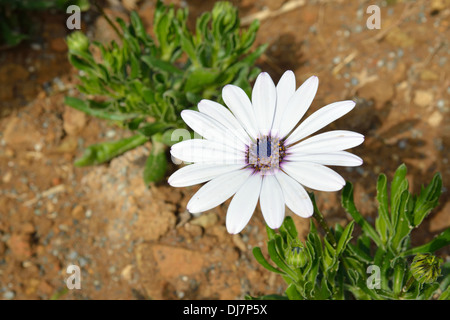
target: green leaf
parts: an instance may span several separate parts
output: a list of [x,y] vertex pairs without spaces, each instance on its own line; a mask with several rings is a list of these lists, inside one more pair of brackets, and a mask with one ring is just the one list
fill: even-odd
[[395,231],[393,236],[391,240],[392,248],[398,252],[402,251],[402,247],[401,249],[403,239],[408,236],[412,229],[411,222],[412,199],[410,193],[405,189],[398,200],[398,204],[396,207],[397,212],[395,213],[398,218],[395,227]]
[[343,190],[341,199],[342,205],[347,212],[351,215],[357,224],[361,226],[362,230],[373,240],[378,247],[382,247],[383,245],[380,238],[375,230],[364,218],[358,211],[355,206],[353,196],[353,185],[348,181]]
[[290,301],[291,300],[304,300],[300,293],[297,290],[295,284],[291,283],[286,290],[286,294]]
[[166,172],[167,168],[167,160],[165,152],[165,145],[157,140],[154,135],[152,142],[152,148],[149,156],[146,161],[143,176],[145,185],[147,185],[152,182],[156,182],[161,180],[164,176]]
[[153,56],[149,55],[141,56],[141,60],[145,63],[152,69],[162,72],[165,72],[171,74],[176,74],[180,75],[184,72],[178,68],[171,63],[157,58]]
[[286,216],[282,225],[282,229],[286,230],[292,239],[297,239],[298,235],[298,234],[294,221],[291,216]]
[[450,286],[448,286],[441,294],[439,297],[439,300],[450,300]]
[[151,137],[158,133],[162,133],[171,128],[170,126],[164,123],[158,122],[153,122],[155,123],[150,123],[145,125],[138,129],[138,132],[148,137]]
[[97,117],[99,118],[117,121],[123,121],[131,119],[138,115],[132,113],[126,114],[112,113],[104,109],[97,109],[95,106],[97,105],[92,101],[86,101],[73,97],[65,97],[64,103],[71,107],[83,112],[91,116]]
[[254,247],[252,252],[255,258],[263,267],[272,272],[284,275],[286,273],[272,266],[265,258],[262,253],[261,249],[258,247]]
[[389,214],[388,198],[387,187],[387,179],[385,175],[381,174],[378,179],[377,184],[377,200],[379,205],[378,209],[379,217],[376,219],[375,224],[377,230],[380,235],[382,243],[386,244],[388,237],[388,235],[391,231],[391,226]]
[[271,260],[282,270],[293,279],[296,279],[296,275],[294,271],[287,265],[280,255],[276,248],[276,243],[275,239],[272,239],[268,241],[268,250]]
[[148,138],[140,134],[138,134],[131,137],[112,142],[106,142],[92,145],[86,148],[82,157],[75,161],[75,166],[84,166],[95,165],[107,162],[117,156],[122,154],[127,151],[135,148],[143,144],[148,141]]
[[417,198],[414,210],[413,217],[413,225],[417,227],[423,220],[427,216],[430,211],[438,205],[438,201],[441,193],[442,183],[442,178],[439,172],[433,178],[430,184],[426,188],[422,188],[418,198]]
[[448,245],[450,245],[450,228],[448,228],[436,237],[426,244],[405,251],[399,254],[403,257],[411,255],[415,255],[421,253],[433,253],[438,250]]
[[406,181],[407,168],[405,164],[401,164],[398,168],[395,173],[393,179],[391,183],[391,221],[394,229],[396,225],[399,217],[398,215],[399,211],[398,208],[400,204],[400,199],[404,191],[408,190],[409,184],[407,180]]
[[352,234],[354,227],[354,221],[352,220],[346,227],[343,232],[338,241],[338,243],[336,249],[336,256],[340,256],[345,249],[348,243],[351,239],[352,238]]
[[208,69],[204,68],[205,69],[194,69],[187,77],[184,89],[187,92],[193,92],[195,93],[200,92],[205,88],[203,87],[209,86],[215,83],[217,78],[220,74],[219,70],[212,69]]
[[400,258],[398,259],[397,259],[394,265],[393,284],[393,290],[394,294],[398,296],[400,293],[403,287],[406,268],[406,264],[404,260]]

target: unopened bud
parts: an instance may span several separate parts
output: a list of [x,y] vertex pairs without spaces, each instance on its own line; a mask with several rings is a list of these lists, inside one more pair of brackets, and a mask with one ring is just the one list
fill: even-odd
[[86,35],[79,31],[75,31],[70,34],[67,38],[67,44],[69,49],[79,51],[85,51],[88,49],[89,45],[89,40]]
[[308,259],[307,254],[305,251],[305,248],[301,241],[297,239],[294,239],[288,246],[285,253],[286,258],[286,262],[291,266],[296,268],[300,268],[306,265]]
[[428,253],[423,254],[419,254],[415,256],[411,265],[411,272],[415,279],[420,283],[430,283],[436,281],[441,272],[440,265],[442,264],[443,260]]

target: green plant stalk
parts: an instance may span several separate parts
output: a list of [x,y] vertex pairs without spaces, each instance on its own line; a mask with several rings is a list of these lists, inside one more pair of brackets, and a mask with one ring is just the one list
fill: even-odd
[[399,298],[400,300],[409,289],[416,280],[415,280],[414,276],[411,275],[407,282],[403,288],[399,295]]
[[313,217],[320,225],[324,231],[326,236],[327,236],[331,243],[334,248],[336,248],[337,243],[335,238],[332,232],[321,213],[318,209],[314,199],[314,195],[311,196],[314,208]]

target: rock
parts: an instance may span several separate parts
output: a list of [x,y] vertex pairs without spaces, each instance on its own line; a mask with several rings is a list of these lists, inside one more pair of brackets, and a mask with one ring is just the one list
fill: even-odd
[[85,127],[87,119],[85,113],[68,106],[66,106],[63,115],[63,127],[65,131],[68,135],[75,135],[79,134],[84,127]]
[[12,172],[11,171],[7,171],[3,176],[2,179],[3,183],[7,183],[11,181],[12,176]]
[[15,295],[15,292],[10,290],[7,291],[3,293],[3,298],[6,300],[10,300],[14,299]]
[[386,41],[392,45],[396,47],[410,47],[410,46],[414,45],[414,38],[410,36],[401,29],[397,27],[394,27],[386,36]]
[[130,282],[132,279],[133,274],[132,273],[134,267],[132,267],[134,266],[130,264],[128,265],[122,269],[121,273],[120,273],[123,280]]
[[43,280],[39,283],[39,285],[37,289],[38,292],[46,295],[49,296],[53,294],[55,290],[53,286],[48,283],[47,281]]
[[68,48],[66,42],[64,38],[57,38],[50,40],[50,47],[53,51],[63,53],[61,52],[66,52]]
[[214,225],[218,222],[218,218],[216,214],[212,212],[205,214],[201,214],[201,215],[195,218],[190,221],[191,224],[200,226],[204,228],[206,228],[210,227]]
[[430,11],[432,14],[437,13],[444,10],[449,7],[450,7],[450,1],[448,0],[431,0],[429,5]]
[[393,84],[389,80],[385,79],[379,79],[368,83],[358,90],[358,95],[368,100],[375,100],[377,107],[381,107],[387,102],[393,99],[395,93]]
[[27,80],[29,76],[29,71],[21,65],[16,64],[12,63],[5,63],[0,66],[0,84],[10,83],[10,84],[14,83],[18,83]]
[[421,90],[417,90],[414,95],[414,97],[413,101],[417,106],[422,107],[426,107],[430,106],[433,101],[434,97],[432,92],[431,91]]
[[5,253],[6,249],[6,246],[4,242],[0,240],[0,256],[1,256]]
[[186,277],[191,277],[199,276],[204,277],[204,269],[206,266],[206,258],[205,254],[195,251],[183,248],[165,245],[155,244],[143,243],[136,246],[135,253],[135,257],[139,273],[139,281],[145,290],[147,295],[154,299],[164,299],[173,294],[167,291],[167,286],[174,287],[178,289]]
[[3,139],[7,145],[11,147],[16,149],[20,149],[29,148],[34,149],[35,144],[41,140],[42,136],[33,123],[33,121],[27,117],[16,117],[11,117],[3,132]]
[[14,88],[12,84],[8,84],[4,83],[6,84],[0,84],[0,101],[5,101],[12,100],[14,97]]
[[420,79],[424,81],[434,81],[439,79],[439,75],[436,73],[430,70],[423,70],[420,75]]
[[443,116],[439,110],[435,110],[428,119],[428,124],[433,127],[439,127],[443,119]]
[[67,153],[72,154],[76,152],[78,145],[78,140],[76,136],[68,135],[62,141],[53,151],[57,153]]
[[22,261],[23,261],[31,257],[32,253],[30,237],[29,235],[23,234],[13,233],[9,239],[7,243],[7,244],[10,249],[12,254],[17,260]]
[[450,202],[447,202],[444,206],[439,212],[435,213],[431,213],[429,227],[429,231],[434,233],[435,232],[443,231],[444,230],[450,227]]
[[176,218],[174,214],[175,208],[169,205],[164,203],[153,202],[147,206],[146,205],[146,210],[139,213],[138,221],[133,225],[135,232],[142,235],[143,238],[147,241],[152,241],[157,240],[163,235],[171,229],[175,227],[176,222]]

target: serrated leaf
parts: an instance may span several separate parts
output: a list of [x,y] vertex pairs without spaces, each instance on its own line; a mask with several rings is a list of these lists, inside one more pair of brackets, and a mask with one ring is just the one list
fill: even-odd
[[371,238],[375,243],[378,247],[382,247],[383,245],[379,236],[375,230],[364,218],[358,211],[355,206],[353,196],[353,187],[351,183],[347,182],[343,189],[342,194],[341,201],[344,208],[353,218],[358,225],[360,225],[365,234]]
[[276,248],[276,244],[275,239],[272,239],[268,241],[268,250],[271,260],[282,270],[293,279],[297,277],[295,273],[286,263],[282,258]]
[[415,255],[421,253],[432,253],[446,246],[450,245],[450,228],[447,228],[446,230],[441,233],[429,242],[423,245],[410,249],[407,250],[399,254],[402,256]]
[[111,113],[104,109],[95,108],[95,103],[92,101],[86,101],[73,97],[65,97],[64,103],[80,111],[84,112],[89,115],[92,116],[104,119],[118,121],[123,121],[131,119],[136,117],[136,114],[127,114]]
[[286,294],[290,301],[291,300],[304,300],[300,293],[298,292],[296,287],[295,284],[293,284],[291,283],[286,290]]
[[392,180],[391,185],[391,218],[392,226],[395,228],[398,218],[398,207],[400,204],[400,198],[402,194],[405,190],[408,190],[409,184],[406,179],[407,169],[405,164],[401,164],[397,169]]
[[336,256],[340,256],[345,249],[348,243],[352,238],[352,234],[354,226],[354,221],[352,220],[346,227],[342,233],[342,234],[339,239],[338,242],[336,249]]
[[188,74],[184,89],[184,91],[189,92],[197,93],[203,91],[205,87],[212,85],[216,82],[216,80],[220,74],[220,71],[213,69],[208,69],[195,69],[190,73]]
[[141,60],[147,64],[150,68],[161,72],[165,72],[171,74],[171,73],[180,75],[184,72],[178,68],[171,63],[157,58],[153,56],[149,55],[141,56]]
[[263,267],[272,272],[284,275],[286,273],[285,272],[274,267],[267,261],[262,253],[261,249],[258,247],[254,247],[252,252],[255,258]]
[[421,191],[416,201],[413,216],[413,224],[417,227],[423,220],[427,216],[430,211],[438,205],[439,198],[441,193],[442,183],[442,179],[440,173],[436,173],[430,184],[425,188],[422,187]]
[[127,151],[135,148],[143,144],[148,141],[148,138],[140,134],[112,142],[106,142],[92,145],[85,149],[83,156],[75,161],[75,166],[84,166],[95,165],[107,162],[117,156],[122,154]]
[[379,215],[375,221],[375,225],[377,230],[380,235],[381,241],[385,244],[388,238],[388,235],[391,231],[391,221],[389,215],[388,193],[387,190],[387,179],[385,175],[381,174],[378,179],[377,184],[377,196],[376,198],[378,202],[378,211]]
[[164,176],[167,170],[167,160],[165,152],[165,145],[153,138],[152,141],[152,148],[149,156],[146,162],[143,175],[145,185],[147,185],[152,182],[157,182],[161,180]]

